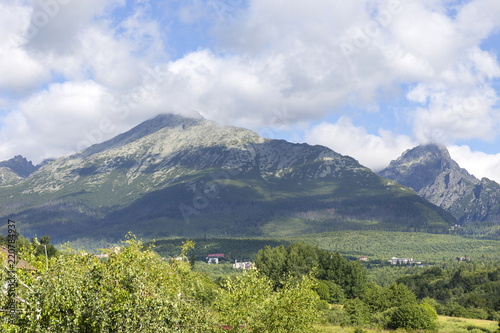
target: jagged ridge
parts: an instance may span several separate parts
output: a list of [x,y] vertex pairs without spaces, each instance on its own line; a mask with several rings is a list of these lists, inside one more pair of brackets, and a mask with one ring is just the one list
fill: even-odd
[[460,223],[481,222],[488,222],[498,224],[500,220],[500,186],[495,182],[486,178],[479,180],[457,164],[451,157],[447,149],[443,146],[431,144],[416,147],[403,153],[397,160],[391,162],[387,168],[379,172],[381,176],[398,182],[413,189],[422,197],[450,212]]

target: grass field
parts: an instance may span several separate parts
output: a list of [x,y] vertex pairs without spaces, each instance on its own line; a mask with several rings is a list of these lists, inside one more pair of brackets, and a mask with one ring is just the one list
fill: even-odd
[[[442,316],[438,316],[438,333],[486,333],[488,332],[493,333],[497,332],[498,326],[498,322],[494,321],[483,320],[463,318],[459,318]],[[320,332],[331,333],[353,333],[356,329],[353,327],[346,327],[323,325],[317,325],[316,327]],[[408,332],[404,329],[392,330],[369,329],[365,328],[363,330],[367,332]]]
[[320,248],[338,252],[346,256],[366,256],[370,260],[381,260],[386,261],[393,256],[400,257],[410,257],[426,263],[435,263],[449,260],[458,257],[467,256],[473,259],[483,259],[500,260],[500,240],[486,240],[465,238],[456,235],[442,234],[433,234],[414,232],[357,231],[341,231],[285,238],[289,241],[304,241],[316,245]]

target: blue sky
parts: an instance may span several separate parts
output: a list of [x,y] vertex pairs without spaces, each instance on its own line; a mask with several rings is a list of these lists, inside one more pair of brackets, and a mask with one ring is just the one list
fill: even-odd
[[498,57],[500,49],[500,2],[496,0],[453,1],[449,0],[366,0],[344,1],[318,0],[307,1],[283,0],[86,0],[0,1],[0,161],[21,154],[37,163],[44,159],[65,156],[93,144],[110,138],[159,113],[170,112],[187,115],[198,113],[210,120],[251,129],[266,137],[325,145],[342,154],[350,155],[372,169],[381,169],[405,150],[420,144],[433,142],[446,145],[454,159],[478,177],[487,177],[500,181],[500,67]]

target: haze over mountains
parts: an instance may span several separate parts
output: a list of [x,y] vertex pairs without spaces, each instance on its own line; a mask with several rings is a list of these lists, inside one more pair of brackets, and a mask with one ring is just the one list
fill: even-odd
[[277,236],[351,229],[445,232],[456,220],[450,214],[417,195],[414,191],[393,181],[382,178],[350,157],[340,155],[325,147],[291,143],[281,140],[265,139],[246,129],[229,126],[222,126],[210,121],[166,114],[147,121],[112,139],[70,156],[60,158],[44,165],[28,175],[24,173],[0,184],[0,217],[18,220],[20,231],[25,234],[48,234],[58,241],[87,237],[118,239],[130,230],[142,237],[156,238],[172,236],[202,237],[207,236]]

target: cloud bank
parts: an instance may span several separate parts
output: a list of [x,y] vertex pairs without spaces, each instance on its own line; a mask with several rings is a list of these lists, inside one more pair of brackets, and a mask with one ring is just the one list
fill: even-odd
[[[455,142],[474,139],[496,141],[499,132],[498,85],[500,69],[495,48],[487,46],[488,40],[497,35],[500,27],[500,3],[495,0],[447,1],[360,0],[340,2],[317,0],[306,2],[297,0],[211,1],[186,0],[173,2],[108,0],[104,1],[46,0],[30,3],[15,0],[0,4],[0,135],[0,161],[21,153],[38,163],[45,158],[68,154],[100,140],[105,140],[161,112],[191,114],[194,110],[209,119],[259,130],[263,128],[279,129],[323,121],[319,126],[309,127],[302,135],[307,142],[323,144],[341,153],[352,155],[375,170],[381,168],[407,148],[420,143],[437,142],[452,146]],[[366,129],[352,125],[349,112],[354,109],[358,112],[373,112],[409,125],[411,132],[400,132],[380,125],[378,133],[368,133]],[[185,30],[195,36],[208,36],[201,47],[172,50],[171,45],[187,45]],[[453,152],[465,161],[471,155],[463,148]],[[332,114],[342,116],[337,123],[328,123],[323,120]]]

